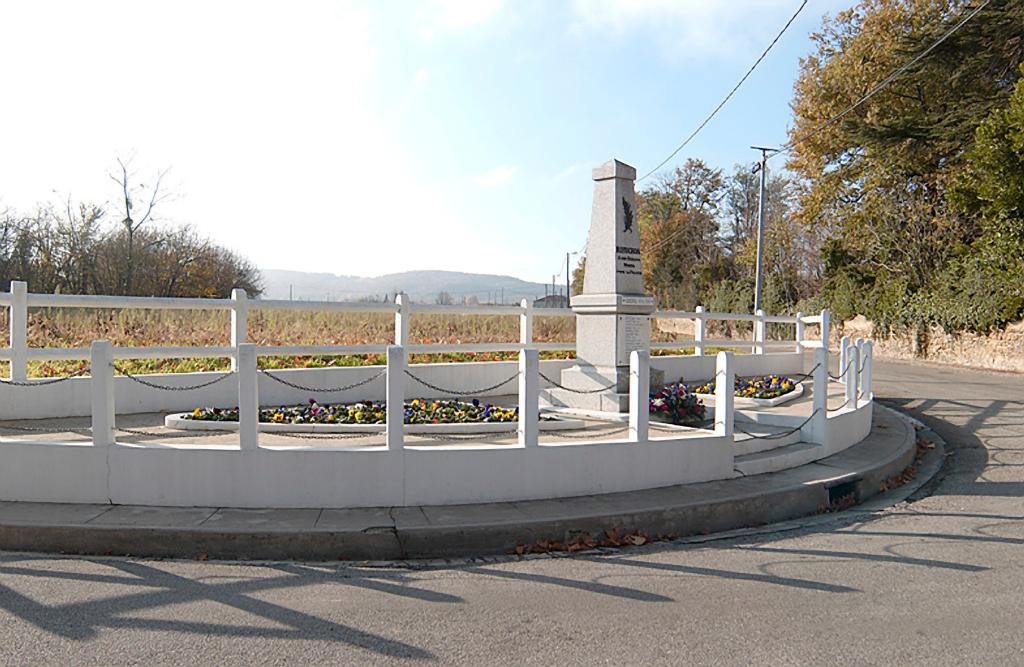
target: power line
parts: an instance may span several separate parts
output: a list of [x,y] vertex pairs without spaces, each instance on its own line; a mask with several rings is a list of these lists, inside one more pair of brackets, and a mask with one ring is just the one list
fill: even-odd
[[768,46],[733,88],[710,114],[673,152],[654,168],[637,180],[638,183],[648,178],[671,160],[700,133],[703,129],[725,105],[738,90],[764,59],[779,40],[788,29],[807,4],[807,0],[803,0],[799,7]]
[[853,111],[880,91],[939,46],[989,4],[991,0],[984,0],[980,4],[930,46],[905,64],[895,70],[855,102],[814,129],[804,135],[789,142],[780,149],[768,157],[769,159],[781,153],[788,152],[798,145],[806,141],[837,122]]
[[[809,139],[847,115],[876,94],[915,64],[924,58],[958,30],[989,4],[991,0],[985,0],[980,4],[930,46],[905,64],[895,70],[867,93],[840,113],[832,117],[810,132],[789,142],[766,158],[768,159],[789,151],[801,143]],[[645,251],[650,252],[661,247],[682,233],[687,228],[683,227]]]
[[675,232],[671,234],[654,245],[650,247],[645,249],[645,252],[649,253],[654,251],[666,244],[687,230],[687,226],[684,225],[679,229]]

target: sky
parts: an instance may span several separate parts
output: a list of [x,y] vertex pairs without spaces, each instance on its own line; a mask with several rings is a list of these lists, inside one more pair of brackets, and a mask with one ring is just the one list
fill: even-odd
[[[798,7],[801,0],[403,0],[267,2],[0,0],[0,156],[0,207],[24,212],[44,202],[114,202],[118,188],[109,176],[120,159],[128,161],[138,183],[148,184],[165,169],[164,188],[173,196],[156,210],[166,224],[188,224],[264,267],[370,276],[410,270],[438,269],[503,274],[544,282],[564,270],[565,254],[583,248],[589,224],[593,167],[615,157],[645,173],[668,155],[722,99]],[[749,145],[782,145],[790,119],[789,103],[801,56],[811,51],[810,33],[853,0],[810,0],[798,19],[734,99],[668,167],[695,156],[727,171],[757,156]]]

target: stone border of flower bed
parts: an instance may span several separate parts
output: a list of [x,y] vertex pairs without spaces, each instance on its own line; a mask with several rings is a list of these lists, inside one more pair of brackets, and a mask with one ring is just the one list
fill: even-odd
[[[800,397],[804,395],[804,386],[802,382],[795,383],[794,390],[780,396],[770,399],[749,398],[736,396],[734,398],[735,405],[742,405],[760,407],[776,407]],[[714,399],[714,394],[694,394],[702,400]]]
[[[258,426],[260,432],[275,433],[340,433],[344,434],[359,433],[373,434],[385,432],[385,424],[331,424],[271,423],[261,422]],[[405,424],[404,429],[405,434],[430,433],[459,434],[488,434],[509,432],[514,433],[518,426],[517,420],[507,422],[484,422],[436,424]],[[238,431],[238,421],[205,421],[186,418],[191,413],[174,413],[166,416],[164,420],[165,427],[185,431]],[[545,415],[539,422],[540,431],[557,431],[579,429],[587,427],[586,421]]]

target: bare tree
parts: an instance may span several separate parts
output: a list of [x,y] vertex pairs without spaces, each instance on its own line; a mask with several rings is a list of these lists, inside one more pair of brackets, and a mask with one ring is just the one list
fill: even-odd
[[158,171],[153,186],[148,186],[143,183],[133,183],[137,173],[129,171],[131,160],[125,161],[118,157],[117,161],[119,168],[118,172],[108,174],[113,181],[118,184],[121,192],[118,208],[123,210],[122,226],[126,235],[126,254],[121,288],[122,294],[132,294],[134,287],[136,248],[135,244],[137,232],[147,223],[155,220],[154,211],[158,204],[168,199],[171,194],[163,190],[162,184],[168,170]]

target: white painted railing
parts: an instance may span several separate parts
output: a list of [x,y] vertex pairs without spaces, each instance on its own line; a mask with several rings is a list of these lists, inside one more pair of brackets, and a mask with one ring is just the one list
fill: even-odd
[[[66,384],[87,389],[91,404],[92,446],[112,453],[88,464],[107,470],[96,478],[108,498],[157,504],[212,504],[249,506],[321,504],[390,504],[492,500],[626,490],[731,476],[737,415],[732,387],[740,362],[776,357],[787,360],[793,374],[804,371],[803,349],[814,349],[809,375],[814,394],[807,414],[749,413],[745,418],[799,431],[802,440],[823,445],[822,452],[833,453],[867,435],[872,397],[872,342],[843,340],[841,349],[844,404],[835,409],[828,406],[828,311],[816,316],[772,316],[692,311],[657,311],[654,318],[689,318],[695,322],[695,342],[653,343],[652,348],[670,349],[694,346],[696,355],[658,358],[658,362],[685,363],[709,370],[716,381],[714,428],[654,432],[649,420],[650,354],[636,351],[631,354],[628,429],[622,438],[541,443],[538,408],[541,391],[539,349],[572,349],[572,344],[533,342],[533,317],[572,314],[570,309],[535,309],[526,301],[517,306],[441,306],[412,304],[401,294],[395,304],[272,301],[250,300],[237,290],[231,299],[155,299],[28,294],[23,283],[15,283],[10,293],[0,295],[0,303],[10,308],[11,344],[0,356],[11,361],[11,379],[1,394],[10,400],[15,392],[52,391],[43,380],[24,380],[27,360],[89,359],[92,378],[74,378]],[[275,472],[301,486],[302,474],[314,477],[322,472],[306,466],[311,459],[293,458],[299,451],[318,457],[343,453],[354,467],[337,472],[329,463],[322,482],[311,481],[309,493],[273,488],[280,496],[268,499],[251,489],[229,486],[222,494],[182,482],[181,472],[198,475],[215,451],[218,462],[231,447],[174,444],[120,445],[117,440],[117,384],[132,378],[115,378],[115,362],[120,359],[230,357],[239,413],[238,451],[275,457]],[[384,446],[337,450],[310,447],[268,448],[259,443],[260,374],[256,364],[259,356],[372,354],[386,354],[386,421]],[[404,401],[410,394],[409,353],[493,351],[518,352],[518,403],[517,448],[527,459],[510,458],[509,445],[433,446],[405,442]],[[28,307],[144,308],[154,307],[232,311],[230,347],[115,347],[106,341],[94,341],[90,348],[28,348],[26,341]],[[395,314],[395,345],[294,345],[260,346],[246,342],[248,312],[254,308],[283,308],[386,312]],[[411,345],[408,319],[415,313],[520,316],[520,341],[508,343]],[[20,479],[8,480],[3,470],[18,470],[23,460],[0,460],[0,499],[35,499],[89,501],[94,490],[74,497],[22,487]],[[706,339],[707,321],[753,321],[752,341]],[[26,476],[49,474],[58,463],[48,458],[58,451],[81,452],[81,444],[30,448],[23,456],[42,467]],[[766,340],[767,323],[794,324],[794,340]],[[365,463],[363,457],[377,450],[400,455],[408,464]],[[713,346],[749,348],[755,355],[738,357],[727,351],[702,360],[704,351]],[[0,457],[17,455],[35,443],[22,440],[0,444]],[[821,326],[822,341],[805,340],[805,326]],[[387,477],[380,490],[363,487],[377,474]],[[126,481],[119,476],[132,471],[146,481]],[[110,484],[126,484],[123,496],[112,492]],[[233,465],[254,465],[255,459],[240,458]],[[339,475],[353,484],[339,490]],[[617,472],[624,465],[632,466],[630,475]],[[249,479],[236,470],[231,479]],[[631,455],[620,446],[634,444]],[[113,468],[123,456],[125,468]]]
[[[572,309],[535,309],[526,298],[518,305],[485,305],[479,306],[415,304],[402,294],[392,303],[277,300],[249,299],[244,290],[234,289],[231,298],[169,298],[95,295],[30,294],[24,281],[12,281],[10,293],[0,293],[0,306],[8,306],[10,331],[9,348],[0,350],[0,360],[10,361],[10,379],[20,381],[27,378],[27,362],[33,360],[82,360],[88,358],[88,348],[30,348],[27,343],[28,309],[41,307],[206,310],[231,311],[230,346],[222,347],[157,346],[134,348],[114,348],[115,358],[232,358],[232,369],[237,366],[236,347],[248,341],[248,314],[250,310],[271,309],[370,313],[391,313],[395,315],[394,344],[403,346],[411,353],[459,352],[517,352],[528,347],[540,350],[575,350],[575,343],[541,343],[533,341],[533,319],[538,316],[574,316]],[[767,315],[762,312],[747,314],[709,312],[698,306],[695,311],[662,310],[654,313],[655,319],[690,319],[694,321],[694,341],[652,342],[651,349],[669,350],[693,348],[693,355],[703,355],[709,347],[746,349],[755,353],[818,346],[819,342],[804,340],[804,328],[808,323],[821,325],[828,340],[828,312],[812,317]],[[484,315],[515,316],[520,317],[520,340],[513,343],[473,343],[411,344],[409,337],[409,318],[416,314]],[[282,345],[261,347],[258,356],[353,355],[384,353],[386,345]],[[707,322],[746,321],[755,323],[752,340],[712,339],[706,338]],[[791,340],[768,340],[766,334],[767,323],[795,324],[795,338]]]
[[[694,329],[694,337],[693,341],[671,342],[651,342],[651,349],[686,349],[693,348],[694,355],[704,355],[707,347],[727,347],[746,349],[762,354],[771,349],[793,349],[798,352],[804,349],[817,347],[829,339],[829,317],[827,309],[817,316],[807,317],[801,312],[793,316],[777,315],[767,315],[762,311],[752,314],[709,312],[699,306],[693,311],[675,311],[667,310],[655,311],[652,317],[659,319],[693,319]],[[719,339],[710,339],[706,337],[707,323],[715,321],[753,322],[753,335],[751,340]],[[767,327],[768,323],[791,324],[795,327],[794,340],[769,340],[767,336]],[[821,341],[808,341],[805,337],[805,328],[808,324],[822,327]]]

